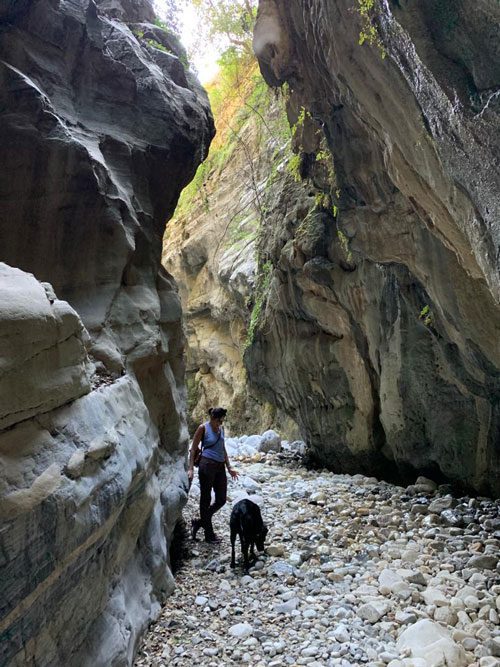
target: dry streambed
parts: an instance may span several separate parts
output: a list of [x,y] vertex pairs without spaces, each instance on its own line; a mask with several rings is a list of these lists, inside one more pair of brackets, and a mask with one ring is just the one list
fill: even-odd
[[[219,546],[190,541],[190,556],[177,575],[177,588],[141,645],[136,666],[207,665],[217,667],[236,664],[276,667],[287,665],[397,667],[500,667],[500,593],[499,564],[500,531],[499,502],[484,498],[453,498],[445,486],[439,487],[423,478],[407,489],[362,476],[338,475],[324,471],[307,471],[270,453],[259,462],[239,461],[240,481],[229,485],[230,502],[214,517],[214,525],[223,540]],[[270,529],[266,552],[245,577],[240,567],[231,571],[228,526],[231,503],[245,492],[256,495]],[[186,513],[187,520],[196,513],[199,489],[194,483]]]

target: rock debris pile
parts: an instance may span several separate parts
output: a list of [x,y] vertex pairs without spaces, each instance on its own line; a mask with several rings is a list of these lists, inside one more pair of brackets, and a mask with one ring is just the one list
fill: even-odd
[[[485,498],[453,497],[448,489],[422,477],[406,489],[373,478],[304,470],[279,453],[258,454],[239,463],[240,481],[229,486],[229,503],[213,518],[216,530],[223,539],[219,546],[190,541],[190,555],[178,575],[177,588],[140,648],[135,666],[197,665],[216,666],[246,664],[256,667],[284,667],[288,665],[395,667],[500,667],[500,594],[499,561],[500,533],[499,502]],[[231,571],[228,523],[231,504],[248,493],[260,505],[270,530],[265,551],[247,576],[240,565]],[[196,513],[199,489],[194,482],[187,510],[188,519]]]

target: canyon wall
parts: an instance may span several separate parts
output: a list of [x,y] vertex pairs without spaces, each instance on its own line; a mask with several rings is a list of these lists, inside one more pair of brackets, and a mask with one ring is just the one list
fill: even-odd
[[160,264],[164,223],[172,214],[180,193],[206,155],[214,130],[207,97],[187,67],[186,55],[175,37],[155,22],[154,13],[147,0],[38,0],[1,3],[0,14],[0,351],[0,663],[4,665],[127,665],[132,660],[138,637],[173,586],[169,549],[186,497],[185,455],[187,440],[181,307],[174,281]]
[[250,380],[259,393],[297,420],[315,461],[336,470],[412,478],[420,472],[489,494],[500,494],[500,269],[499,8],[495,0],[480,0],[473,10],[463,1],[416,2],[412,0],[261,0],[253,43],[263,74],[270,86],[288,88],[288,108],[302,178],[323,193],[293,210],[286,192],[267,213],[258,272],[267,274],[267,293],[256,333],[245,357]]
[[260,237],[270,204],[290,178],[286,165],[290,152],[290,132],[281,99],[269,90],[260,75],[255,59],[241,56],[234,60],[230,73],[223,69],[214,83],[209,86],[209,92],[215,100],[213,107],[217,132],[207,160],[200,168],[195,179],[183,193],[174,217],[166,230],[162,261],[179,285],[187,339],[187,354],[188,422],[192,432],[206,416],[209,406],[222,405],[228,409],[226,424],[230,434],[257,433],[276,427],[283,436],[294,438],[299,435],[295,422],[276,407],[272,400],[266,401],[249,389],[243,358],[245,349],[251,342],[254,313],[259,306],[257,269]]

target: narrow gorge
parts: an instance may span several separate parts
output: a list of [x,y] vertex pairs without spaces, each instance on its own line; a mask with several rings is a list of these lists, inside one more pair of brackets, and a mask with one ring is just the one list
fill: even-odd
[[[265,0],[234,3],[248,13],[237,15],[236,27],[254,38],[223,51],[218,77],[203,89],[177,33],[160,18],[150,0],[0,0],[0,666],[123,666],[133,664],[145,632],[175,588],[173,562],[188,497],[186,454],[190,436],[213,404],[228,407],[228,433],[235,438],[275,429],[284,440],[305,442],[307,472],[282,473],[275,457],[253,466],[276,510],[275,540],[326,540],[284,569],[293,579],[304,562],[317,557],[330,586],[337,583],[355,608],[354,562],[338,562],[333,576],[323,518],[323,536],[290,525],[316,519],[340,489],[344,506],[334,508],[352,532],[344,544],[362,559],[360,517],[372,516],[358,497],[389,504],[389,482],[407,486],[423,475],[435,484],[408,492],[428,494],[421,507],[455,508],[447,493],[478,495],[451,530],[442,549],[467,553],[451,565],[457,587],[477,548],[497,556],[487,575],[469,574],[490,602],[498,586],[500,459],[500,6],[493,0],[407,0]],[[360,665],[369,660],[320,653],[300,656],[296,664]],[[200,654],[200,665],[250,663],[235,647],[234,660],[220,652]],[[460,653],[461,664],[494,667],[495,642],[486,654]],[[419,516],[417,528],[405,524],[404,545],[439,524]],[[319,485],[324,496],[301,508],[305,493],[300,476]],[[225,566],[202,551],[197,564],[215,578]],[[375,524],[395,540],[393,559],[397,559],[397,526],[376,513]],[[273,475],[291,504],[292,520],[272,494]],[[403,491],[395,490],[399,510],[419,514]],[[243,595],[234,614],[247,614]],[[268,557],[282,557],[281,546],[274,545]],[[229,10],[231,1],[207,4]],[[369,557],[387,558],[382,547]],[[331,611],[332,625],[343,618]]]

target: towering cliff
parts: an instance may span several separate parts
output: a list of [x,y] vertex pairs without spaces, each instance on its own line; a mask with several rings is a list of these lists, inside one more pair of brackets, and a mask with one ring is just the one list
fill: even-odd
[[260,75],[256,61],[244,54],[228,55],[215,81],[208,87],[217,130],[208,159],[201,165],[195,178],[182,194],[179,206],[165,233],[163,263],[178,283],[184,313],[187,342],[188,419],[192,428],[203,419],[210,405],[224,405],[229,409],[227,423],[232,433],[255,433],[279,425],[280,431],[291,437],[298,434],[296,423],[249,389],[243,355],[252,338],[257,313],[262,305],[262,276],[257,270],[261,234],[271,202],[292,178],[286,165],[290,156],[290,133],[281,98],[270,91]]
[[[245,356],[250,379],[263,395],[297,419],[316,460],[337,470],[404,475],[421,471],[490,493],[500,494],[500,389],[499,156],[499,6],[494,0],[480,0],[472,11],[464,1],[358,0],[261,0],[254,41],[263,76],[271,86],[289,86],[288,115],[294,128],[302,176],[325,193],[286,226],[288,201],[278,199],[267,217],[261,258],[268,271],[268,296],[254,341]],[[318,166],[329,161],[328,183],[317,177]],[[330,158],[320,141],[327,141]]]
[[12,665],[120,665],[130,663],[138,636],[172,586],[169,545],[186,496],[184,461],[186,438],[183,345],[179,298],[173,281],[160,264],[162,234],[180,193],[206,154],[214,131],[207,97],[188,70],[185,54],[174,36],[154,23],[154,14],[147,0],[37,0],[2,3],[0,12],[0,308],[0,663]]

